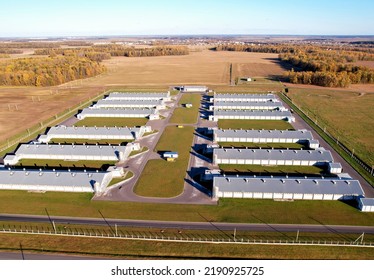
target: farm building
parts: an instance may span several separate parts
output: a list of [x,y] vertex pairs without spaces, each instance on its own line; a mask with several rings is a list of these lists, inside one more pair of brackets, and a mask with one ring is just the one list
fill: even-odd
[[216,142],[243,142],[266,143],[304,143],[309,140],[314,139],[310,131],[302,130],[293,131],[289,130],[244,130],[222,129],[213,130],[213,140]]
[[169,101],[171,100],[170,93],[171,92],[162,93],[146,92],[148,93],[140,92],[112,92],[104,99],[109,100],[160,100]]
[[49,129],[46,135],[40,135],[38,138],[38,142],[43,143],[47,143],[54,139],[76,139],[99,140],[135,140],[143,136],[147,132],[151,132],[151,126],[131,127],[74,127],[60,126],[56,126]]
[[264,111],[254,110],[255,111],[249,110],[214,110],[212,115],[208,116],[210,121],[217,121],[220,119],[230,119],[253,120],[283,120],[294,123],[295,119],[289,111],[276,111],[268,110]]
[[308,147],[311,149],[318,149],[320,145],[318,140],[314,139],[310,139],[309,141],[308,139]]
[[215,100],[213,104],[213,105],[208,106],[210,111],[217,110],[273,110],[286,111],[286,109],[283,105],[282,102],[276,101],[266,101],[262,102],[258,101],[217,101]]
[[210,98],[210,102],[219,101],[224,101],[229,102],[227,101],[238,102],[263,102],[274,101],[278,101],[277,96],[273,94],[220,94],[216,93],[215,95],[214,93],[214,97]]
[[333,179],[324,179],[320,178],[316,179],[306,178],[289,178],[255,177],[231,177],[217,176],[213,178],[213,198],[246,198],[269,199],[293,199],[316,200],[351,200],[363,195],[364,193],[359,181],[355,180]]
[[328,164],[328,169],[329,173],[334,174],[338,174],[342,173],[342,167],[340,163],[339,163],[332,162]]
[[224,149],[221,148],[213,150],[213,165],[224,164],[235,164],[258,165],[283,165],[302,166],[323,165],[327,165],[329,162],[333,162],[333,157],[329,151],[321,150],[305,150],[261,149]]
[[179,156],[177,152],[164,152],[163,155],[164,158],[178,158],[178,156]]
[[155,108],[159,110],[164,109],[166,108],[165,103],[163,100],[119,100],[101,99],[95,104],[90,107],[95,108]]
[[81,120],[87,117],[111,117],[115,118],[119,117],[126,118],[148,118],[152,115],[157,115],[158,117],[158,110],[154,109],[128,109],[130,108],[124,109],[109,109],[97,108],[99,109],[91,108],[84,108],[81,113],[77,114],[77,118]]
[[40,144],[23,144],[16,150],[15,155],[7,155],[4,159],[4,165],[14,165],[23,159],[30,159],[65,160],[76,161],[80,160],[113,161],[124,161],[133,150],[139,150],[140,148],[138,144],[129,144],[125,146],[110,146],[88,145],[78,145]]
[[368,198],[360,197],[358,203],[358,208],[363,212],[374,212],[374,198]]
[[182,86],[180,89],[180,91],[185,93],[188,92],[206,92],[208,91],[208,87],[204,86]]
[[77,192],[95,192],[100,193],[104,191],[114,176],[112,172],[84,172],[52,171],[26,170],[14,170],[0,169],[0,189],[5,190],[16,190],[39,191]]

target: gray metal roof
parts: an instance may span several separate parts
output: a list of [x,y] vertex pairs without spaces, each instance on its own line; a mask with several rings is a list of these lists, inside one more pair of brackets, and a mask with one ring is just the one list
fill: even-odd
[[374,198],[360,198],[361,202],[363,206],[374,206]]
[[143,109],[139,108],[135,109],[125,108],[127,109],[105,108],[84,108],[81,113],[77,114],[82,116],[87,115],[135,115],[146,115],[157,114],[157,110],[155,109]]
[[170,97],[170,93],[166,92],[167,93],[147,92],[113,92],[109,94],[109,96],[105,99],[161,99],[165,98]]
[[227,99],[244,100],[242,101],[254,99],[259,100],[257,99],[271,100],[276,100],[277,98],[277,96],[273,94],[227,94],[221,94],[218,93],[214,94],[214,100],[223,100]]
[[279,138],[294,139],[307,140],[314,139],[310,131],[302,130],[298,130],[294,131],[290,130],[246,130],[240,129],[236,130],[232,129],[219,129],[213,131],[215,137],[219,137],[242,138]]
[[284,107],[282,102],[276,101],[272,101],[266,100],[262,102],[260,101],[253,101],[249,100],[237,101],[214,100],[214,106],[217,107],[224,107],[222,106],[228,107],[226,106],[235,107],[243,106],[248,107],[254,107],[259,106],[263,107],[276,108],[282,108]]
[[51,156],[56,155],[87,156],[102,156],[106,157],[115,155],[116,152],[124,152],[127,150],[126,146],[112,146],[90,145],[68,145],[60,144],[62,145],[54,144],[21,144],[15,153],[17,156],[28,155],[47,155]]
[[84,187],[93,188],[92,181],[101,183],[104,177],[109,172],[79,172],[57,171],[20,170],[12,170],[0,169],[0,186],[12,185],[33,186],[59,186],[80,187]]
[[213,157],[216,155],[218,159],[243,159],[266,160],[303,160],[325,162],[332,162],[333,160],[331,153],[329,151],[317,150],[302,150],[266,149],[225,149],[219,148],[213,150]]
[[106,135],[117,136],[122,137],[118,139],[120,139],[124,136],[133,137],[134,133],[139,133],[141,127],[74,127],[60,126],[56,126],[50,128],[46,134],[54,138],[59,138],[62,136],[74,136],[74,138],[80,137],[84,138],[88,136],[95,136]]
[[267,193],[283,193],[306,194],[333,194],[356,195],[363,195],[364,193],[358,180],[323,179],[299,178],[287,178],[249,177],[228,177],[218,176],[213,178],[213,186],[218,187],[220,192],[244,192]]
[[336,162],[332,162],[330,163],[329,164],[330,168],[342,168],[342,165],[340,163]]
[[105,99],[101,99],[95,104],[91,107],[97,108],[104,107],[132,107],[134,106],[146,108],[151,108],[165,104],[163,100],[152,100],[154,99],[148,100],[125,100],[127,99],[119,100]]
[[275,111],[269,110],[214,110],[214,115],[217,116],[259,116],[263,117],[268,116],[278,116],[286,118],[287,117],[292,117],[292,114],[288,111],[281,111],[273,110]]

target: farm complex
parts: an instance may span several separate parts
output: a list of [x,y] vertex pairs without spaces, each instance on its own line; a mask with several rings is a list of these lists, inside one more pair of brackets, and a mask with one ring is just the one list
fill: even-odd
[[[293,114],[275,94],[236,94],[208,93],[208,88],[204,86],[182,86],[179,93],[173,96],[168,93],[122,92],[111,92],[71,118],[68,125],[63,124],[49,128],[46,133],[29,143],[20,145],[14,152],[4,157],[4,169],[0,178],[1,189],[18,190],[34,190],[72,192],[93,192],[98,200],[142,201],[147,190],[140,191],[143,180],[151,180],[147,176],[151,164],[159,163],[161,168],[159,175],[171,168],[176,168],[174,176],[188,176],[193,184],[185,182],[181,190],[184,194],[176,198],[168,198],[170,202],[197,204],[203,203],[214,204],[221,198],[301,200],[358,200],[361,211],[371,211],[370,204],[371,198],[365,198],[365,192],[358,180],[343,172],[341,163],[335,161],[332,153],[320,144],[311,131],[305,129],[244,129],[220,128],[218,122],[221,118],[233,121],[255,122],[259,120],[280,123],[284,122],[293,123],[298,122]],[[201,114],[193,126],[195,131],[207,135],[203,138],[195,136],[190,144],[175,149],[173,143],[166,144],[164,152],[158,152],[155,146],[162,133],[176,129],[181,131],[186,131],[185,124],[173,124],[169,122],[178,106],[188,114],[200,108]],[[145,126],[130,127],[110,125],[110,118],[137,119],[147,119]],[[83,119],[98,120],[102,118],[108,122],[105,126],[73,126]],[[247,172],[253,167],[265,169],[277,167],[284,174],[267,172]],[[100,162],[107,163],[106,170],[94,170],[91,162]],[[196,98],[188,107],[180,104],[182,95],[185,100]],[[196,155],[188,155],[182,149],[192,148],[198,151]],[[75,167],[76,162],[84,163],[84,169]],[[107,144],[93,144],[92,141],[107,141]],[[320,170],[320,175],[316,175],[309,167]],[[123,176],[129,172],[134,175],[128,179]],[[188,188],[194,194],[195,200],[188,194]],[[230,143],[231,148],[221,147],[226,143]],[[55,162],[64,162],[65,169],[60,165]],[[125,141],[114,145],[112,141]],[[109,183],[117,177],[115,185]],[[231,166],[235,166],[237,172],[233,172]],[[198,191],[194,185],[201,185]],[[263,148],[255,145],[268,145]]]

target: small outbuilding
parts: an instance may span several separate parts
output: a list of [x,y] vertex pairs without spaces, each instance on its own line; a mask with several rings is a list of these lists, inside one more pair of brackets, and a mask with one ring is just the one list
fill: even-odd
[[374,198],[367,198],[361,197],[358,202],[358,208],[363,212],[374,212]]

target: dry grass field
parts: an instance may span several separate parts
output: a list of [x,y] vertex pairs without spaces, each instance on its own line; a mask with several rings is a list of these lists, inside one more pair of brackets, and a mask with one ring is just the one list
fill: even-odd
[[[16,134],[24,131],[66,109],[76,105],[92,96],[107,89],[138,90],[158,90],[166,91],[170,85],[191,84],[202,84],[219,86],[224,90],[229,86],[229,67],[232,62],[239,76],[261,74],[266,75],[275,75],[280,73],[280,66],[273,61],[278,55],[270,54],[234,52],[215,52],[207,50],[197,52],[193,52],[189,55],[183,56],[143,57],[116,57],[104,62],[108,69],[108,72],[99,76],[78,81],[74,81],[55,87],[42,88],[30,87],[0,87],[0,143]],[[269,90],[269,84],[261,84],[253,90]],[[275,83],[271,90],[279,88],[279,83]],[[248,90],[248,86],[240,86],[240,90]],[[251,63],[257,66],[251,70]]]

